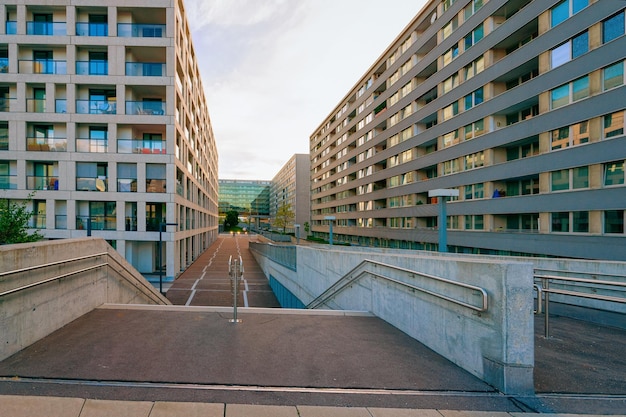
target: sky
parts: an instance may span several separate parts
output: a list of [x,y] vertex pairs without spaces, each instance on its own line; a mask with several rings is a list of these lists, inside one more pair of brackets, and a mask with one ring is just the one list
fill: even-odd
[[186,0],[185,7],[204,88],[219,155],[219,179],[271,180],[295,153],[309,153],[309,137],[422,8],[426,0]]

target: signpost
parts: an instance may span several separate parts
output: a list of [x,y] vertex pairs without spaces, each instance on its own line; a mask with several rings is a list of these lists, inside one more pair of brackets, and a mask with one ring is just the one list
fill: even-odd
[[329,220],[329,245],[332,246],[333,244],[333,223],[336,218],[335,216],[325,216],[324,218],[325,220]]

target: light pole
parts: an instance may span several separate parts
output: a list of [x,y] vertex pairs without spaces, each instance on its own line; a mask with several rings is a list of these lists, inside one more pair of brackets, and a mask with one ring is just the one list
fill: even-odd
[[337,218],[334,216],[325,216],[324,218],[325,220],[329,220],[329,245],[332,246],[333,244],[333,221]]
[[163,292],[163,273],[162,266],[163,268],[162,259],[162,234],[165,230],[166,226],[177,225],[177,223],[171,223],[161,222],[159,228],[159,236],[158,257],[159,279],[159,288],[161,295],[165,295]]
[[294,224],[295,230],[296,240],[296,244],[299,244],[300,226],[300,224]]
[[455,189],[435,189],[433,190],[429,190],[428,195],[430,197],[437,197],[439,201],[438,232],[439,230],[439,252],[447,252],[447,224],[446,201],[447,197],[459,197],[459,190]]

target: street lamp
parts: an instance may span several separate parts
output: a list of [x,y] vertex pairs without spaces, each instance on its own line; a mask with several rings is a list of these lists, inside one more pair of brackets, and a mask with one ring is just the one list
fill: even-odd
[[446,202],[447,197],[459,197],[459,190],[455,189],[435,189],[433,190],[429,190],[428,195],[430,197],[437,197],[439,201],[438,232],[439,230],[439,252],[447,252],[447,225]]
[[333,221],[337,218],[334,216],[325,216],[324,218],[325,220],[329,220],[329,245],[333,246]]
[[162,266],[163,268],[162,257],[162,234],[167,226],[177,226],[177,223],[171,223],[161,222],[159,226],[159,238],[158,255],[159,279],[159,288],[161,295],[165,295],[163,292],[163,273]]
[[295,230],[296,240],[296,244],[299,244],[300,226],[300,224],[294,224]]

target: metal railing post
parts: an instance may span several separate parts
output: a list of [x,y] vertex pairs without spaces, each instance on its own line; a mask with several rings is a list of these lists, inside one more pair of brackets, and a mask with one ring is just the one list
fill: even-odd
[[240,323],[241,321],[237,316],[238,301],[237,300],[239,285],[239,281],[243,268],[241,258],[239,256],[239,260],[235,259],[233,261],[232,256],[229,259],[229,275],[231,276],[234,295],[233,300],[233,319],[229,320],[230,322],[235,323]]
[[543,288],[545,292],[544,297],[544,336],[545,338],[549,338],[549,282],[547,278],[543,278]]

